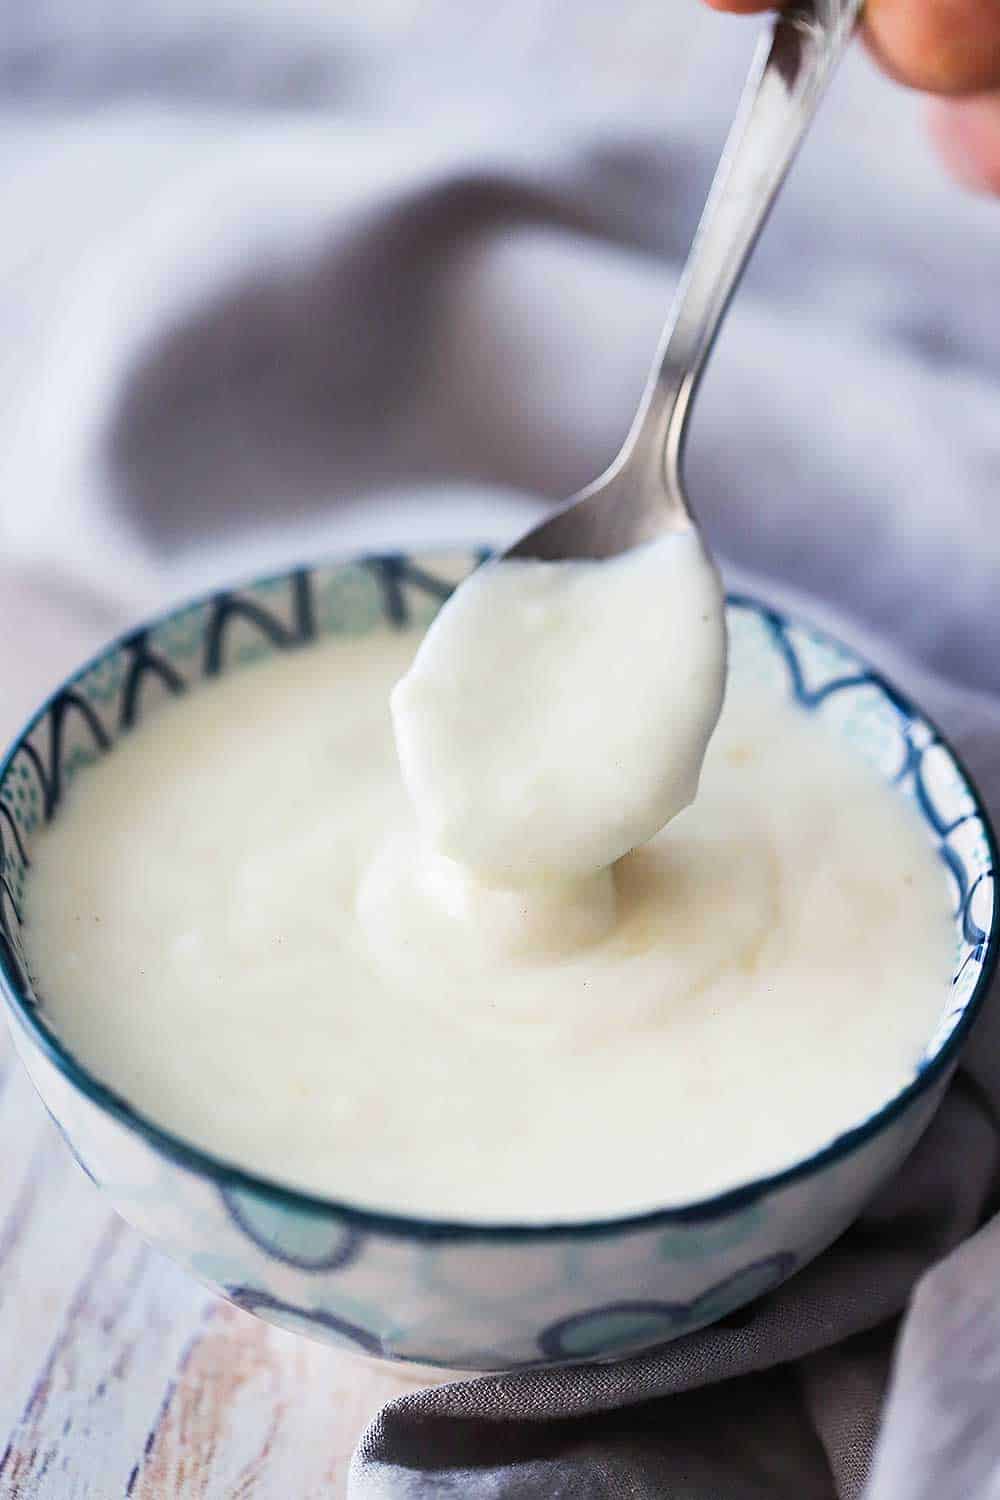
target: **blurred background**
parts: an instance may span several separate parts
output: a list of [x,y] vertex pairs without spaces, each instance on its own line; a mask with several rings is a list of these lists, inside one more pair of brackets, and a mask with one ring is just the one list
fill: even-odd
[[[446,541],[501,541],[600,470],[623,439],[738,95],[760,23],[719,17],[680,0],[175,0],[0,0],[0,157],[4,182],[0,274],[0,731],[8,732],[57,677],[114,629],[188,591],[325,551]],[[1000,688],[1000,658],[975,631],[994,612],[993,506],[1000,476],[1000,300],[995,291],[1000,209],[947,181],[924,138],[921,101],[881,79],[858,47],[837,81],[752,265],[698,401],[689,482],[699,514],[733,577],[808,596],[963,686]]]

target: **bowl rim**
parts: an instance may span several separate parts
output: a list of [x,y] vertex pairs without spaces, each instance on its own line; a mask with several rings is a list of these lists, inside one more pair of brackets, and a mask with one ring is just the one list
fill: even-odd
[[[997,838],[982,795],[966,764],[934,720],[863,657],[832,632],[744,591],[726,592],[726,607],[746,608],[770,624],[799,629],[841,651],[901,713],[923,724],[950,756],[965,785],[986,838],[994,897],[980,974],[953,1029],[913,1078],[866,1118],[785,1167],[699,1199],[603,1218],[507,1221],[441,1218],[371,1207],[312,1192],[257,1173],[180,1137],[157,1123],[85,1067],[49,1025],[0,946],[0,990],[14,1030],[20,1026],[33,1044],[78,1093],[160,1154],[226,1193],[245,1193],[306,1216],[335,1218],[358,1232],[413,1240],[515,1242],[587,1237],[600,1238],[664,1226],[716,1222],[744,1210],[763,1197],[810,1176],[843,1159],[881,1133],[946,1074],[979,1015],[1000,957],[1000,879]],[[16,733],[0,759],[0,782],[32,731],[61,695],[140,634],[223,597],[331,567],[378,564],[413,557],[486,559],[491,549],[436,545],[404,551],[348,551],[246,578],[182,599],[114,636],[60,682]]]

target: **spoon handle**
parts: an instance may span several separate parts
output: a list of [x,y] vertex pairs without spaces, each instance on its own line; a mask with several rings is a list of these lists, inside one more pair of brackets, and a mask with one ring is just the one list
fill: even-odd
[[630,467],[659,469],[657,477],[675,502],[684,505],[680,468],[690,403],[709,352],[736,285],[835,68],[853,35],[864,0],[800,0],[776,18],[771,34],[761,41],[694,240],[646,392],[623,454]]

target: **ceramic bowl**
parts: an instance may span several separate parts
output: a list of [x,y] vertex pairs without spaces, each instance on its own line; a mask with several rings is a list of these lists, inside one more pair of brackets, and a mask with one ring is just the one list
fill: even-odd
[[997,950],[993,839],[983,808],[957,760],[935,728],[896,691],[837,642],[746,597],[729,604],[733,669],[770,685],[824,719],[885,778],[886,794],[910,801],[948,873],[954,905],[955,966],[937,1027],[906,1088],[809,1158],[705,1201],[605,1222],[499,1227],[377,1213],[288,1190],[177,1140],[144,1117],[142,1099],[122,1099],[80,1065],[52,1031],[23,959],[20,910],[34,839],[59,810],[64,789],[138,721],[153,735],[157,703],[258,658],[296,648],[316,635],[423,629],[456,582],[480,557],[378,557],[293,571],[193,603],[115,642],[68,682],[41,708],[0,765],[0,986],[18,1050],[46,1106],[81,1166],[143,1235],[229,1300],[275,1324],[385,1359],[471,1371],[614,1359],[651,1348],[721,1317],[774,1288],[832,1242],[909,1152],[935,1112],[989,980]]

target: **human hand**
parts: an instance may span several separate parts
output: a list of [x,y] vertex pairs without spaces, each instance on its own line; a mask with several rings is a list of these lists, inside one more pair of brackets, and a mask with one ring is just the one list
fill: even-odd
[[[952,174],[971,187],[1000,194],[1000,5],[997,0],[868,0],[863,28],[867,44],[885,71],[898,81],[938,97],[930,108],[931,135]],[[706,0],[716,10],[744,13],[774,8],[767,0]]]

